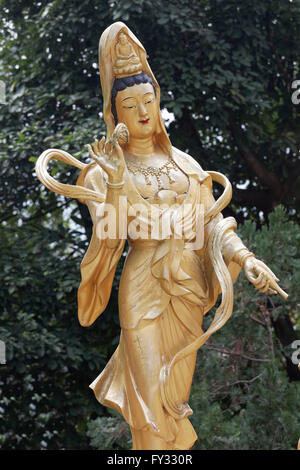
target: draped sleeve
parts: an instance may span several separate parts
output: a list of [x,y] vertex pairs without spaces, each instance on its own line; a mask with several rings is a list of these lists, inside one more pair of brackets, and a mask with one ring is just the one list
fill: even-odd
[[[208,303],[205,312],[209,311],[215,303],[217,298],[221,291],[220,285],[216,275],[214,267],[211,259],[205,255],[208,240],[213,233],[217,225],[223,218],[221,211],[220,213],[207,222],[204,227],[204,235],[205,243],[203,248],[199,254],[202,258],[205,266],[205,270],[208,287]],[[223,258],[229,272],[232,282],[235,282],[241,270],[241,266],[235,262],[234,258],[236,253],[245,248],[245,246],[242,241],[234,231],[231,229],[224,235],[221,249]],[[215,203],[215,200],[212,191],[212,180],[210,176],[203,181],[201,189],[202,201],[204,205],[204,213]]]
[[[224,218],[220,211],[217,215],[205,222],[204,227],[204,243],[202,249],[195,251],[199,257],[201,262],[205,269],[205,274],[208,290],[207,294],[208,300],[207,306],[205,309],[205,313],[209,311],[215,304],[217,298],[221,291],[220,284],[216,275],[214,263],[209,256],[207,256],[208,241],[216,232],[218,224]],[[212,178],[210,174],[202,169],[196,160],[187,154],[173,147],[173,155],[176,162],[184,172],[190,175],[195,175],[201,186],[200,195],[201,193],[201,203],[204,207],[204,215],[208,212],[211,207],[216,203],[212,191]],[[222,256],[231,277],[232,282],[235,282],[240,272],[241,267],[236,261],[236,254],[241,250],[246,248],[242,241],[231,228],[229,229],[222,239],[222,247],[221,245]]]
[[[222,253],[224,257],[226,264],[229,264],[233,259],[235,254],[242,249],[246,248],[241,239],[236,234],[233,230],[228,230],[223,240]],[[215,200],[212,191],[212,180],[210,176],[203,183],[202,194],[205,213],[215,202]],[[221,211],[219,214],[206,224],[205,229],[206,234],[205,239],[208,241],[209,235],[219,221],[223,219]]]
[[108,247],[105,239],[100,238],[100,233],[99,226],[102,222],[103,216],[103,208],[106,196],[106,186],[105,177],[102,170],[98,165],[92,164],[81,173],[76,183],[98,192],[103,196],[103,203],[88,201],[80,201],[87,205],[93,222],[93,231],[91,240],[87,251],[82,261],[80,269],[81,273],[81,283],[78,290],[78,317],[79,321],[82,326],[89,326],[104,312],[109,300],[113,281],[117,265],[124,249],[125,239],[120,239],[114,248]]

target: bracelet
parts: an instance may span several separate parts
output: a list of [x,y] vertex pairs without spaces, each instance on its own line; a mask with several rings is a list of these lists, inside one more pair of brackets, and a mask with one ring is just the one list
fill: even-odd
[[124,180],[119,183],[111,183],[108,181],[107,180],[106,184],[109,188],[116,189],[121,189],[124,185]]
[[255,259],[255,255],[249,251],[246,253],[242,254],[241,258],[240,259],[240,264],[243,268],[246,259],[251,258],[249,257],[254,257]]
[[[234,258],[236,258],[238,257],[238,264],[243,267],[245,260],[250,257],[254,257],[255,259],[255,255],[246,248],[242,248],[241,250],[234,255]],[[241,254],[239,253],[242,252]]]

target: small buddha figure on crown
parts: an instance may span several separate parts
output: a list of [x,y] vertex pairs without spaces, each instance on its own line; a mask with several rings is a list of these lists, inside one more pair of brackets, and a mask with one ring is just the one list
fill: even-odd
[[140,60],[135,51],[132,45],[128,39],[127,35],[122,32],[118,35],[118,40],[115,47],[116,57],[115,63],[113,68],[116,75],[120,77],[133,73],[139,73],[141,68]]

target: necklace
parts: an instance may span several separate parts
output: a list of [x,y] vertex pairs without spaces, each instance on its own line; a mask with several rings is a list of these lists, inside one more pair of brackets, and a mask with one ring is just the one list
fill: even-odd
[[158,188],[161,189],[163,188],[161,180],[161,175],[166,175],[169,180],[170,185],[176,181],[171,177],[170,172],[172,169],[178,172],[178,168],[175,162],[169,157],[167,162],[162,165],[162,166],[158,168],[150,166],[147,166],[143,164],[130,161],[126,162],[128,170],[134,175],[138,173],[143,174],[145,181],[147,185],[151,185],[150,176],[152,176],[156,178],[158,184]]

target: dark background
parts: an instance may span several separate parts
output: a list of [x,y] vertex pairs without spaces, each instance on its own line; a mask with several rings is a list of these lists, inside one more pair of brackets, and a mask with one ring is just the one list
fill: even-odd
[[[161,103],[175,118],[167,128],[173,145],[189,153],[206,169],[220,171],[228,176],[233,186],[233,200],[224,215],[234,215],[240,224],[240,234],[250,250],[266,261],[281,279],[281,286],[291,294],[287,302],[258,293],[241,277],[235,292],[236,303],[232,319],[199,353],[191,400],[194,413],[192,420],[199,437],[196,449],[295,449],[299,436],[299,371],[292,361],[293,343],[299,336],[299,200],[300,196],[299,125],[299,104],[291,102],[299,97],[292,82],[300,79],[298,38],[300,26],[299,1],[174,0],[168,1],[149,0],[115,1],[93,0],[51,1],[0,0],[0,78],[6,84],[6,104],[0,104],[0,261],[0,339],[6,342],[6,365],[0,365],[0,445],[2,449],[125,449],[131,446],[126,422],[97,403],[88,385],[102,369],[117,345],[119,334],[117,292],[120,264],[108,308],[92,327],[84,329],[78,324],[76,294],[80,279],[79,267],[91,234],[91,221],[85,206],[49,192],[38,182],[33,166],[40,153],[47,148],[60,148],[86,162],[89,158],[85,145],[104,134],[105,129],[101,114],[102,102],[98,65],[98,42],[102,31],[114,21],[124,21],[140,40],[148,52],[150,65],[161,87]],[[75,183],[77,172],[58,164],[51,171],[62,182]]]

